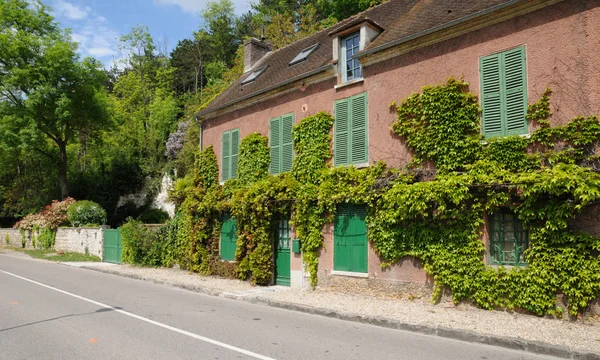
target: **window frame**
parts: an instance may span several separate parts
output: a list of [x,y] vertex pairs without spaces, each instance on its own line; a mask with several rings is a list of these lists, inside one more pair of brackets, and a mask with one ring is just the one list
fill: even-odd
[[[361,30],[340,38],[341,44],[340,43],[341,55],[341,61],[342,83],[357,81],[363,78],[362,67],[359,60],[354,58],[354,55],[360,51]],[[353,58],[352,60],[358,62],[358,67],[352,69],[352,78],[348,79],[347,54],[347,50],[346,43],[348,39],[353,39],[358,38],[358,45],[351,47],[357,50],[352,54]],[[356,76],[355,70],[360,72],[360,76]]]
[[[488,215],[489,253],[489,262],[491,265],[528,266],[527,260],[525,256],[525,251],[530,247],[529,231],[523,225],[517,214],[506,209],[501,209],[495,213]],[[503,245],[512,244],[515,258],[511,261],[506,261],[503,259],[505,253]],[[513,229],[504,230],[504,225],[508,223],[512,224]],[[497,221],[500,221],[500,230],[495,230],[499,227],[496,226]],[[507,234],[512,237],[512,241],[506,239]],[[522,255],[524,261],[519,261]],[[501,235],[502,239],[497,238]],[[510,220],[506,220],[507,216]]]

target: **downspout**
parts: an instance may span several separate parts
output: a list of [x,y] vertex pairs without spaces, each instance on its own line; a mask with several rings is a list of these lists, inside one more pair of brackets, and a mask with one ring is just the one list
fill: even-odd
[[203,149],[203,122],[199,121],[198,116],[197,118],[196,116],[195,119],[198,123],[199,122],[199,148],[201,152]]

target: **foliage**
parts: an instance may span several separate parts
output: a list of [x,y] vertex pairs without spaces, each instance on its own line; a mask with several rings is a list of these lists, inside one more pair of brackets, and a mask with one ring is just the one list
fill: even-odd
[[238,168],[237,172],[240,186],[245,186],[263,179],[268,175],[268,169],[270,161],[270,157],[268,143],[268,138],[258,133],[252,133],[243,139],[240,145],[239,151]]
[[163,224],[167,222],[170,218],[169,214],[165,210],[159,209],[147,209],[141,213],[137,219],[145,224]]
[[43,228],[55,229],[67,222],[67,211],[70,206],[75,203],[75,199],[71,198],[68,198],[62,201],[53,200],[51,204],[46,206],[43,211],[33,214],[28,215],[18,222],[16,223],[14,227],[22,230],[45,229]]
[[439,169],[455,170],[466,164],[471,163],[480,150],[479,123],[479,109],[477,99],[474,95],[464,91],[469,84],[461,80],[449,79],[446,84],[438,86],[430,86],[423,88],[422,93],[418,93],[409,97],[398,106],[398,121],[394,123],[392,128],[397,135],[406,139],[408,146],[414,154],[413,164],[420,164],[424,162],[432,162]]
[[106,223],[107,219],[106,211],[98,204],[92,201],[82,200],[83,201],[78,201],[70,205],[67,210],[67,218],[72,227],[79,227],[91,225],[102,225]]
[[98,61],[88,58],[80,61],[76,51],[76,45],[70,38],[68,32],[60,30],[53,18],[49,14],[49,9],[38,2],[32,4],[21,0],[11,0],[0,3],[0,55],[0,61],[3,70],[0,74],[0,132],[5,132],[22,143],[34,144],[41,139],[52,142],[58,152],[49,152],[43,147],[31,146],[45,156],[53,158],[58,164],[58,178],[63,200],[69,196],[67,177],[67,144],[80,134],[93,135],[106,128],[111,120],[107,112],[109,98],[103,87],[106,79],[102,66]]
[[52,229],[47,227],[41,229],[37,238],[37,247],[41,248],[42,249],[50,249],[54,248],[55,241],[56,235],[56,229]]
[[122,257],[123,262],[133,264],[157,267],[162,266],[170,267],[173,263],[173,250],[175,246],[175,239],[171,236],[165,236],[168,232],[168,227],[161,227],[156,229],[145,226],[141,221],[129,218],[127,222],[121,227],[122,243],[123,244]]

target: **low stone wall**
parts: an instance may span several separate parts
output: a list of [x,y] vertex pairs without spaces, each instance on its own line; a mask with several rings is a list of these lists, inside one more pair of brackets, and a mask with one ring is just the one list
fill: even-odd
[[[0,228],[0,245],[4,246],[8,246],[22,248],[22,241],[20,232],[18,229],[8,228]],[[31,238],[29,232],[27,231],[25,236],[26,240],[26,248],[31,248]],[[8,243],[7,241],[8,238]]]
[[103,257],[103,228],[58,228],[56,234],[55,251],[74,252],[98,256],[101,260]]

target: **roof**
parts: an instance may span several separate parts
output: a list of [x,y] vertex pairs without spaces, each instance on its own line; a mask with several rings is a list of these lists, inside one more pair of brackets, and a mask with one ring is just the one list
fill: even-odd
[[[259,60],[253,69],[268,66],[267,70],[252,82],[242,85],[243,80],[246,74],[236,81],[208,105],[198,116],[202,117],[218,110],[226,108],[240,101],[257,95],[286,83],[291,79],[296,79],[326,70],[328,65],[332,64],[333,55],[332,50],[333,43],[332,36],[349,27],[368,21],[377,25],[384,30],[363,51],[373,51],[398,41],[484,11],[492,9],[498,6],[521,2],[516,0],[390,0],[382,4],[357,14],[330,27],[275,51],[269,53]],[[288,64],[303,50],[315,44],[320,45],[306,60],[292,65]]]

